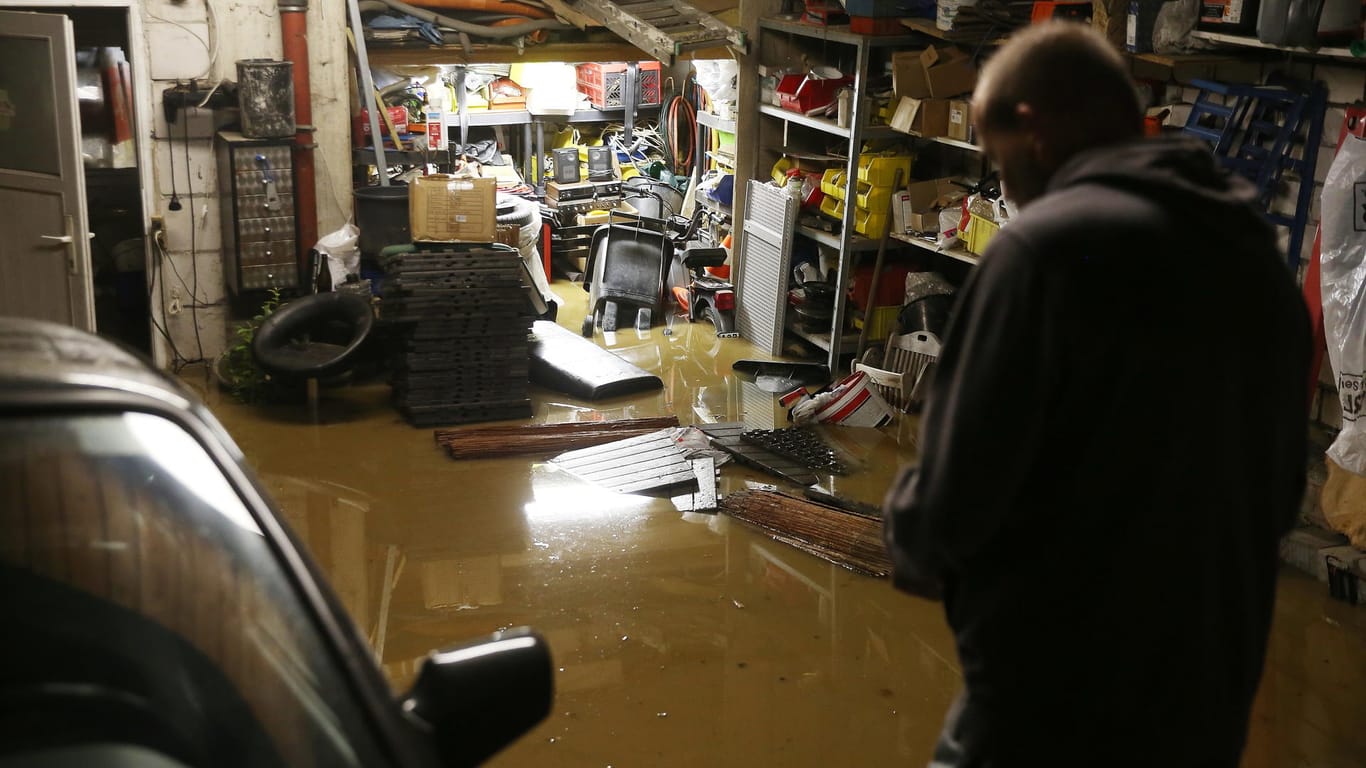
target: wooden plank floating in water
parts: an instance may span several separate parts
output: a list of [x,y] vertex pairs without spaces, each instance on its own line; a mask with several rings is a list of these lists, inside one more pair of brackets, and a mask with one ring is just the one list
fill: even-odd
[[558,452],[586,448],[679,426],[677,416],[654,418],[626,419],[612,421],[479,427],[462,429],[439,429],[434,432],[435,441],[454,459],[489,458],[528,455],[550,455]]
[[891,573],[891,562],[884,543],[882,522],[821,504],[768,491],[740,491],[726,496],[720,503],[721,510],[728,515],[762,529],[776,540],[786,543],[827,561],[856,572],[877,577],[885,577]]

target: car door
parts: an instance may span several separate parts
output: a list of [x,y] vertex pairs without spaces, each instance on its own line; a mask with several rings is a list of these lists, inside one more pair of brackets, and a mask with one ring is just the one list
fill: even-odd
[[5,236],[0,238],[0,314],[44,319],[93,331],[95,318],[79,122],[76,112],[73,30],[70,20],[63,15],[0,11],[0,215]]

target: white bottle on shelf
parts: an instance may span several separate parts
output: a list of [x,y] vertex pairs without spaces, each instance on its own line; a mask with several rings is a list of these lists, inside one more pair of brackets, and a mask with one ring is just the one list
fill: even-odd
[[437,87],[428,88],[428,103],[425,110],[426,132],[429,150],[436,151],[444,151],[448,148],[447,137],[444,122],[444,111],[446,88],[438,83]]

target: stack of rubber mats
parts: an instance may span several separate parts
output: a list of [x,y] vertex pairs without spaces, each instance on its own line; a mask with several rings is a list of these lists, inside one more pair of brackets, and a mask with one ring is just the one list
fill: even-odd
[[395,363],[394,394],[396,407],[413,426],[430,426],[529,417],[529,332],[533,321],[522,282],[518,251],[505,245],[441,244],[438,249],[418,249],[386,256],[382,264],[386,274],[382,317],[403,326],[403,346]]

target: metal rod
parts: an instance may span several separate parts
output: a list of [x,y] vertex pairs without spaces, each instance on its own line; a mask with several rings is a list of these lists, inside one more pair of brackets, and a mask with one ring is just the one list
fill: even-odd
[[375,90],[363,33],[363,26],[357,0],[347,0],[351,27],[351,41],[356,52],[357,64],[362,85],[363,97],[369,105],[369,121],[380,186],[389,186],[388,167],[383,146],[383,135],[380,130],[379,111],[383,107],[378,102]]
[[902,169],[898,168],[895,172],[892,190],[886,209],[886,225],[879,243],[872,275],[869,282],[869,290],[864,309],[864,320],[855,352],[854,361],[859,363],[866,348],[875,309],[875,302],[892,226],[892,214],[896,199],[896,193],[900,188],[903,178]]

